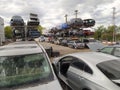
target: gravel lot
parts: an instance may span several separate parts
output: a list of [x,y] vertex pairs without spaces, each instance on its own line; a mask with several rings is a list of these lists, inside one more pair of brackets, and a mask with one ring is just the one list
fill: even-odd
[[44,47],[52,47],[53,49],[53,51],[59,51],[60,52],[60,56],[67,54],[78,52],[86,52],[91,50],[87,49],[74,49],[67,47],[59,45],[51,44],[53,43],[44,42],[40,42],[43,46]]

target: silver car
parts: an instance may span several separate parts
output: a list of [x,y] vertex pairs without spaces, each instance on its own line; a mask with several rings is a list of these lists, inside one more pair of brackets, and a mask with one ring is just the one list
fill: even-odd
[[53,65],[54,69],[55,70],[57,75],[63,85],[64,84],[66,88],[67,87],[68,90],[120,90],[120,59],[111,55],[103,54],[105,53],[93,52],[81,52],[83,53],[78,52],[80,53],[75,53],[66,55],[62,57],[57,58],[53,61]]
[[107,46],[103,48],[98,50],[100,52],[113,55],[119,57],[120,57],[120,45],[109,45],[111,46]]
[[68,42],[68,47],[77,49],[80,48],[84,48],[85,46],[85,44],[78,40],[72,40]]
[[47,54],[44,49],[40,44],[39,42],[31,42],[26,41],[24,42],[16,42],[5,46],[1,46],[0,49],[0,90],[62,90],[62,88],[52,68],[52,66],[48,57]]

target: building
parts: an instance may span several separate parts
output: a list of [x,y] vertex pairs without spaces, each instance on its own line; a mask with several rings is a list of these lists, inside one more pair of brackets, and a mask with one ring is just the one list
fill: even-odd
[[5,38],[4,27],[4,22],[3,18],[0,17],[0,45],[2,45],[2,42],[5,42]]

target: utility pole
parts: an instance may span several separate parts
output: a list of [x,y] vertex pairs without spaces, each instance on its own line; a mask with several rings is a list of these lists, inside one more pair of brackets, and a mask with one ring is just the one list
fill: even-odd
[[115,22],[115,9],[117,8],[113,7],[113,18],[112,16],[113,20],[113,28],[114,26],[113,31],[113,42],[117,41],[116,40],[116,35]]
[[67,19],[68,15],[66,13],[65,17],[65,21],[67,24]]
[[78,10],[75,10],[75,18],[77,19]]

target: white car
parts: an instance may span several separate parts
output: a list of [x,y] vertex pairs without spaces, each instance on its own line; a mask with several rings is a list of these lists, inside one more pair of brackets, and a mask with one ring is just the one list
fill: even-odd
[[44,36],[40,36],[39,39],[40,42],[44,42],[45,41],[45,37]]
[[102,53],[96,52],[78,52],[80,53],[75,53],[66,55],[55,59],[53,62],[54,70],[55,70],[58,77],[63,85],[65,85],[68,89],[69,90],[120,90],[120,59],[114,56]]
[[44,49],[40,44],[39,42],[30,41],[27,41],[23,42],[17,42],[3,46],[0,47],[0,90],[62,90],[61,86],[58,80],[55,75],[53,70],[49,59],[47,54]]
[[72,40],[68,42],[68,47],[77,49],[82,48],[86,47],[85,46],[85,44],[78,40]]

